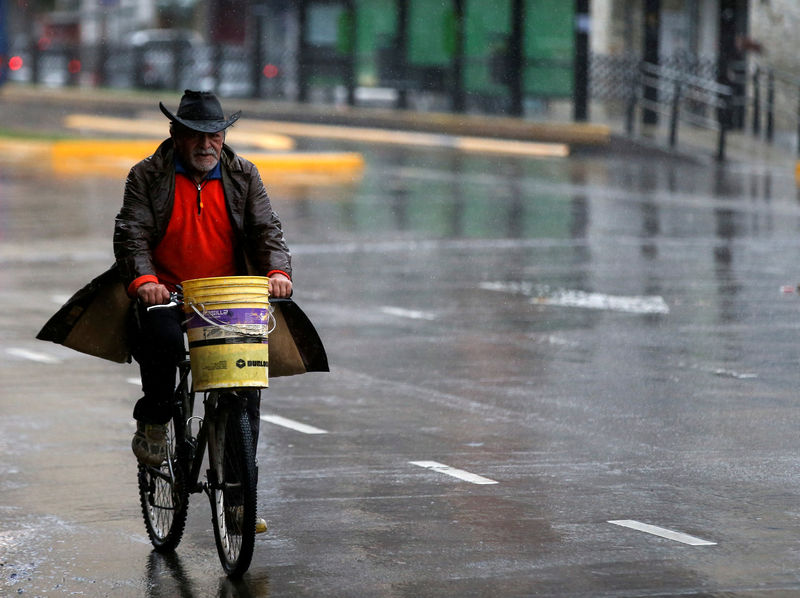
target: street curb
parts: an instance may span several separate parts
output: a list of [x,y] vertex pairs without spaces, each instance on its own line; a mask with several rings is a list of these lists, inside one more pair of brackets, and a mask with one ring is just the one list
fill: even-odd
[[[125,175],[134,164],[152,154],[161,142],[161,139],[126,140],[106,139],[82,139],[49,141],[41,140],[23,140],[0,137],[0,152],[5,156],[13,156],[14,161],[37,167],[50,168],[58,174],[78,175],[85,174],[100,174]],[[283,173],[289,178],[309,174],[313,180],[321,180],[326,177],[337,180],[354,180],[360,177],[364,168],[364,159],[360,154],[353,152],[277,152],[273,153],[243,152],[240,156],[251,161],[263,172],[268,172],[273,179]]]
[[[288,121],[433,133],[455,136],[465,136],[568,144],[576,146],[606,146],[611,141],[611,127],[601,124],[561,122],[540,122],[508,117],[467,114],[433,113],[405,111],[376,108],[305,104],[234,98],[222,98],[228,111],[242,110],[244,119]],[[96,114],[129,116],[141,110],[155,110],[159,101],[177,106],[181,95],[175,91],[153,92],[126,91],[95,88],[48,88],[7,83],[0,91],[0,101],[35,103],[61,111],[91,111]]]

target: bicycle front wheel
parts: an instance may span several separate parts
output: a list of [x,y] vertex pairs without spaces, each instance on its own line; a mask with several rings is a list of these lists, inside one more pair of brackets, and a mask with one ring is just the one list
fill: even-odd
[[168,425],[167,459],[158,467],[138,465],[138,482],[141,508],[149,538],[156,551],[167,552],[174,551],[182,538],[188,511],[188,490],[186,486],[184,472],[175,454],[175,444],[174,425],[172,421]]
[[209,458],[210,462],[209,481],[211,508],[216,543],[221,563],[229,577],[239,577],[248,569],[253,555],[255,531],[257,484],[257,471],[255,463],[255,450],[248,418],[244,409],[234,404],[221,407],[216,423],[214,438],[209,438]]

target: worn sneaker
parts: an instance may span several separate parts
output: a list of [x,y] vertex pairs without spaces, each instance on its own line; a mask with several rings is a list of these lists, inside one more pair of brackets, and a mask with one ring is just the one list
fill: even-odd
[[147,424],[141,422],[137,422],[137,430],[132,440],[132,450],[141,464],[156,467],[160,466],[167,456],[166,449],[167,425]]

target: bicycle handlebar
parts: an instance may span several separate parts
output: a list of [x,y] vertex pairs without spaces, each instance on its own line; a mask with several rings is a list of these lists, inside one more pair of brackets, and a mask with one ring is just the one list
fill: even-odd
[[[145,309],[148,311],[159,309],[176,307],[184,305],[183,294],[179,291],[170,293],[170,299],[167,303],[149,306]],[[270,303],[278,303],[291,301],[291,298],[270,298]]]
[[170,292],[170,301],[167,303],[149,306],[145,310],[149,311],[156,309],[169,308],[183,305],[183,298],[181,293],[175,292]]

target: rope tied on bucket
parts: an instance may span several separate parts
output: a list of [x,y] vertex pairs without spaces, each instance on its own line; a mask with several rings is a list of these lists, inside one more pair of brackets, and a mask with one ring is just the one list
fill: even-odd
[[[270,305],[267,312],[267,324],[232,324],[228,322],[221,321],[208,313],[207,306],[212,306],[215,304],[248,303],[252,302],[252,299],[232,300],[227,300],[223,302],[212,302],[200,303],[191,298],[184,298],[184,304],[189,306],[194,313],[204,321],[210,325],[232,334],[255,338],[265,338],[275,330],[277,323],[274,313],[274,307]],[[265,293],[264,297],[269,297]],[[190,322],[190,318],[185,322]],[[202,311],[198,310],[199,306]]]

